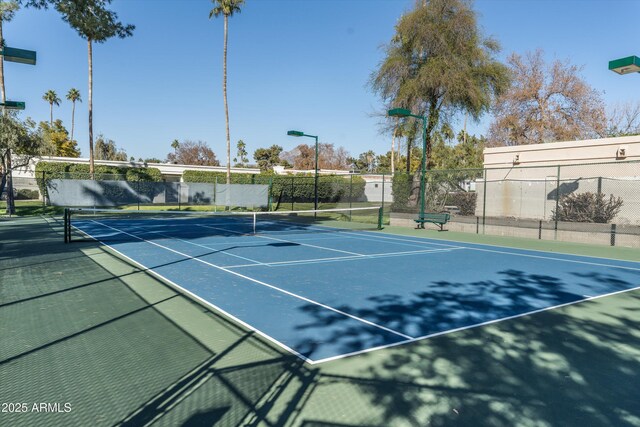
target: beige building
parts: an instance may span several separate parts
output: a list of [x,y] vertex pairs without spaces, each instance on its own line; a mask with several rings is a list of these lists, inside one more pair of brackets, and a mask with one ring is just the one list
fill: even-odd
[[[624,203],[615,223],[640,225],[640,135],[635,136],[505,147],[486,148],[484,152],[484,166],[486,170],[486,204],[478,202],[476,214],[481,217],[483,213],[488,217],[509,217],[521,219],[550,220],[556,205],[556,196],[579,192],[602,193],[622,198]],[[479,201],[484,200],[485,184],[479,180],[476,185]]]

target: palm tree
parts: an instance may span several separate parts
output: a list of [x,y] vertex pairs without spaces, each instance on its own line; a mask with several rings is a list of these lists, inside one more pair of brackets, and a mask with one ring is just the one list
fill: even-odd
[[230,185],[231,146],[230,141],[229,121],[229,117],[227,95],[227,52],[228,30],[228,17],[233,15],[236,12],[240,13],[241,11],[240,7],[244,2],[244,0],[212,0],[215,6],[210,12],[209,18],[216,17],[223,15],[224,19],[223,69],[223,94],[225,110],[226,126],[227,160],[226,183]]
[[38,8],[47,8],[51,6],[62,15],[62,19],[70,25],[87,42],[88,56],[88,126],[90,169],[92,179],[94,175],[93,117],[93,43],[103,43],[113,37],[125,38],[131,36],[135,27],[134,25],[125,25],[118,21],[118,14],[106,8],[113,0],[84,0],[80,1],[74,0],[29,0],[26,5]]
[[72,120],[71,136],[70,138],[73,142],[74,128],[75,105],[76,101],[81,102],[82,102],[81,95],[79,90],[74,88],[71,88],[68,92],[66,96],[66,99],[72,102],[73,105],[72,110]]
[[53,115],[52,113],[53,105],[59,106],[61,101],[54,90],[48,90],[43,96],[43,100],[47,101],[50,105],[50,125],[53,126]]

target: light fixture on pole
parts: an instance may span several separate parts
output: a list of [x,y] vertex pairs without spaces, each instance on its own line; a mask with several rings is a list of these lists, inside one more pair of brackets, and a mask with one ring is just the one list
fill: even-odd
[[287,136],[304,137],[309,137],[315,139],[315,164],[314,185],[314,210],[318,210],[318,136],[305,134],[306,133],[299,131],[291,130],[287,132]]
[[640,72],[640,59],[636,55],[609,61],[609,70],[613,71],[621,75],[627,74],[635,72]]
[[[390,117],[398,117],[402,118],[407,117],[412,117],[423,120],[423,131],[422,135],[423,141],[423,150],[421,170],[420,193],[420,208],[419,219],[424,219],[425,211],[425,186],[427,157],[426,134],[427,120],[425,116],[423,116],[412,114],[410,110],[402,108],[395,108],[387,111]],[[420,222],[419,227],[424,229],[424,223]]]

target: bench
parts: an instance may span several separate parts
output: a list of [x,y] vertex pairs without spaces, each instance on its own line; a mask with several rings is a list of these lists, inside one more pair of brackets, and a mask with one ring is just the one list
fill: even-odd
[[427,222],[435,224],[440,227],[440,231],[444,231],[443,226],[449,221],[450,217],[450,213],[425,213],[424,215],[414,220],[417,224],[417,228],[424,228],[424,223]]

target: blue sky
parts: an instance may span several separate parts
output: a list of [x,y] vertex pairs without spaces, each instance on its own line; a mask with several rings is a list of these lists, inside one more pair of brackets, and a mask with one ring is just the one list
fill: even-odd
[[[231,124],[232,158],[236,141],[243,139],[251,156],[256,148],[279,144],[287,151],[299,143],[314,140],[286,137],[287,130],[294,129],[321,136],[320,141],[346,147],[354,155],[372,149],[378,154],[390,150],[390,136],[379,134],[378,118],[371,116],[383,106],[366,84],[384,55],[381,47],[391,39],[397,19],[414,5],[414,0],[247,0],[242,12],[230,19],[228,84]],[[134,157],[166,158],[172,139],[206,140],[224,165],[226,144],[222,90],[223,19],[207,19],[212,3],[208,0],[115,0],[112,5],[123,22],[137,25],[132,38],[114,39],[94,46],[94,134],[103,134]],[[477,0],[474,6],[484,33],[497,39],[502,44],[501,60],[513,52],[522,54],[540,48],[548,60],[565,59],[583,67],[582,77],[601,94],[607,105],[638,100],[640,74],[621,76],[607,70],[609,60],[640,53],[635,19],[640,15],[640,0]],[[76,108],[76,137],[84,156],[88,155],[87,92],[87,44],[53,11],[22,9],[3,29],[8,46],[38,51],[37,66],[5,63],[5,81],[9,100],[27,101],[26,115],[39,121],[49,119],[49,107],[41,95],[51,88],[64,100],[53,112],[70,130],[71,104],[63,97],[72,86],[80,90],[85,101]],[[484,134],[492,117],[486,116],[479,123],[467,125],[471,133]]]

